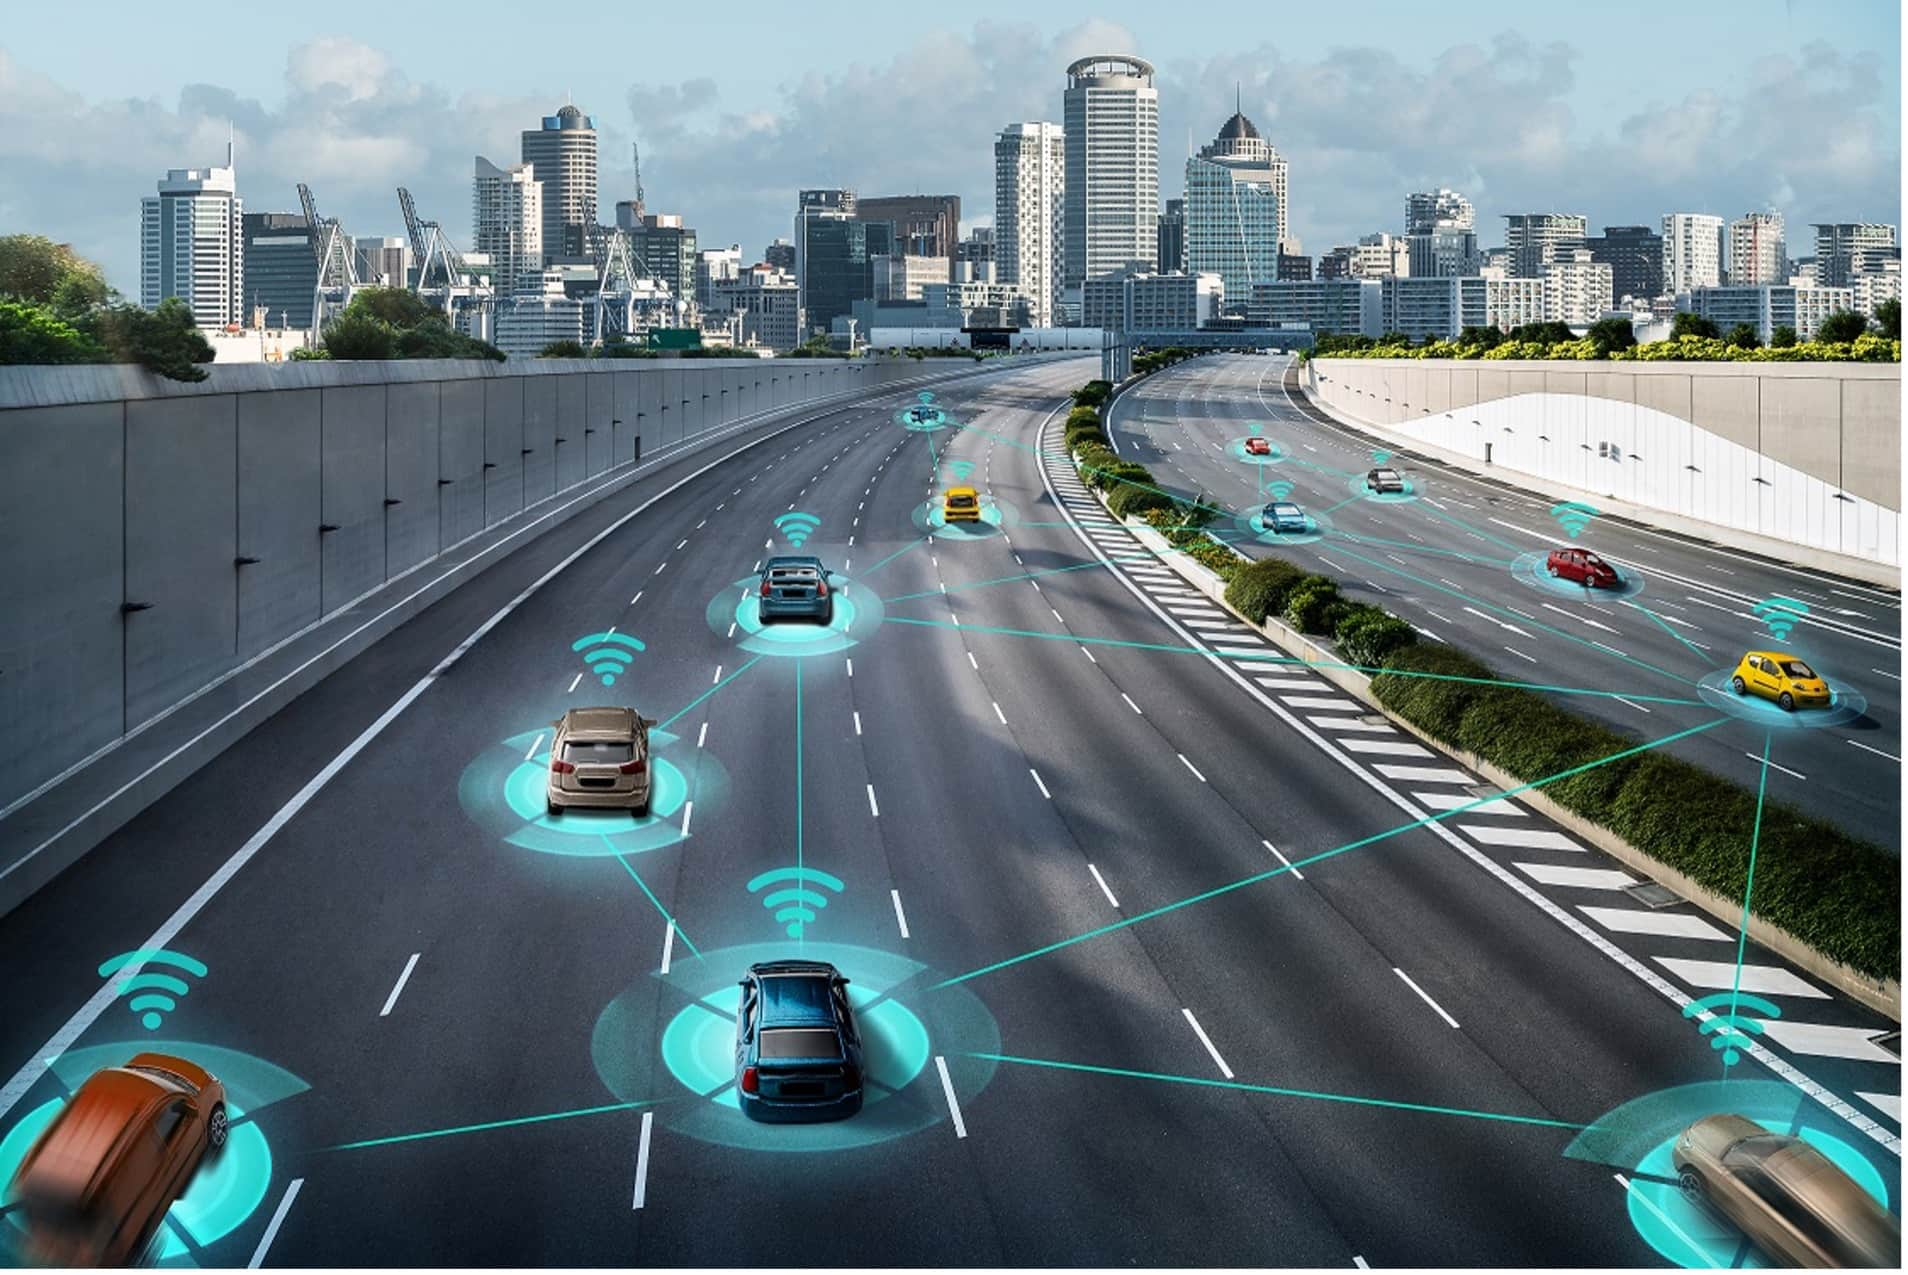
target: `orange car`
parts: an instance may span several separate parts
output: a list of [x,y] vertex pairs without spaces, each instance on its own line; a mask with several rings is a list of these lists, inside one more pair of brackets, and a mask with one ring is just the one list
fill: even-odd
[[137,1261],[152,1242],[168,1210],[183,1193],[206,1154],[224,1146],[229,1131],[224,1088],[219,1079],[187,1060],[155,1053],[141,1053],[121,1067],[100,1069],[82,1085],[29,1149],[16,1174],[8,1198],[23,1210],[29,1260],[53,1266],[123,1266]]

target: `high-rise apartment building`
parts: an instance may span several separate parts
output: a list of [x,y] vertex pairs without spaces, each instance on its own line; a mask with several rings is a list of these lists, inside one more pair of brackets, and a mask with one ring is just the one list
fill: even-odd
[[[1035,327],[1053,326],[1057,321],[1063,286],[1064,193],[1067,160],[1061,126],[1046,121],[1010,124],[995,137],[995,223],[991,242],[994,282],[1016,287],[1029,301]],[[962,261],[974,262],[977,249],[963,245]]]
[[232,148],[228,143],[227,164],[219,168],[171,170],[157,183],[157,193],[141,199],[141,305],[152,310],[168,297],[178,297],[190,307],[199,327],[213,328],[245,323],[242,203],[237,194]]
[[409,241],[403,237],[363,236],[354,239],[353,245],[356,256],[356,268],[360,282],[370,285],[378,285],[402,288],[406,286],[411,265]]
[[796,280],[803,332],[827,334],[835,319],[852,316],[854,301],[874,298],[873,258],[893,252],[893,223],[857,218],[858,201],[852,189],[800,190],[795,225]]
[[1815,274],[1819,285],[1827,287],[1849,287],[1855,275],[1879,267],[1879,262],[1891,256],[1899,258],[1896,226],[1884,223],[1815,223]]
[[248,321],[262,306],[267,327],[310,329],[318,274],[317,251],[303,213],[244,213],[242,217],[242,257],[245,266],[242,310]]
[[542,183],[541,250],[545,260],[591,255],[591,241],[598,224],[598,141],[592,118],[584,115],[576,106],[567,104],[554,115],[543,117],[540,128],[521,133],[521,161],[534,167],[536,180]]
[[1588,238],[1583,242],[1594,260],[1611,266],[1613,296],[1616,300],[1631,299],[1645,300],[1654,298],[1664,293],[1663,244],[1661,234],[1646,226],[1605,226],[1601,236]]
[[[796,282],[798,306],[804,311],[808,309],[807,288],[809,269],[807,260],[811,230],[825,223],[854,220],[857,204],[856,192],[843,188],[815,188],[799,190],[794,223],[794,235],[789,254],[790,266],[782,267],[775,254],[779,243],[770,245],[766,260],[771,266],[792,270]],[[820,325],[825,332],[828,324],[825,318]],[[803,332],[811,330],[804,319]]]
[[796,245],[788,239],[777,238],[769,243],[764,250],[763,262],[775,269],[792,275],[796,269]]
[[1365,278],[1410,276],[1409,242],[1404,238],[1384,232],[1363,236],[1348,249],[1348,272],[1351,276]]
[[542,287],[541,273],[546,259],[544,234],[549,224],[544,198],[547,193],[531,162],[502,168],[481,156],[475,157],[473,189],[473,248],[489,255],[494,268],[493,282],[499,296],[508,296],[521,285]]
[[1095,55],[1071,63],[1063,99],[1064,153],[1063,283],[1070,296],[1089,278],[1136,266],[1150,270],[1156,266],[1158,208],[1158,99],[1152,64],[1129,55]]
[[681,215],[644,212],[635,228],[630,229],[632,251],[653,278],[667,287],[676,299],[689,300],[695,297],[697,273],[697,234],[693,228],[685,226]]
[[1555,254],[1544,270],[1545,319],[1564,323],[1576,327],[1586,327],[1597,322],[1613,303],[1613,271],[1609,264],[1597,261],[1586,247]]
[[1186,271],[1218,274],[1224,282],[1224,293],[1242,307],[1256,282],[1276,281],[1284,224],[1282,201],[1283,163],[1248,118],[1237,112],[1224,123],[1216,139],[1187,160],[1185,171]]
[[1166,199],[1164,208],[1159,217],[1157,260],[1160,269],[1165,272],[1185,271],[1186,199]]
[[1729,223],[1728,231],[1727,282],[1733,285],[1783,284],[1788,275],[1784,237],[1784,219],[1779,212],[1749,212]]
[[1673,295],[1689,292],[1696,288],[1721,286],[1724,258],[1724,224],[1721,216],[1692,213],[1673,213],[1663,216],[1662,227],[1665,292]]
[[1427,231],[1407,234],[1404,238],[1408,248],[1409,275],[1413,277],[1459,277],[1477,274],[1482,265],[1475,230],[1446,223]]
[[1542,279],[1544,266],[1560,252],[1566,252],[1582,246],[1587,232],[1587,218],[1579,214],[1547,213],[1505,214],[1507,224],[1506,241],[1513,277]]
[[1462,193],[1440,187],[1436,191],[1408,193],[1405,204],[1404,231],[1406,235],[1429,234],[1438,230],[1475,230],[1475,208]]
[[893,243],[896,253],[914,256],[952,258],[959,238],[961,203],[959,195],[907,195],[903,196],[863,196],[858,198],[855,216],[858,220],[892,222],[894,229]]
[[727,248],[699,250],[694,269],[694,297],[698,306],[706,312],[714,307],[714,287],[720,283],[735,280],[740,274],[742,266],[739,244]]
[[712,283],[712,306],[719,312],[733,312],[739,316],[740,337],[744,344],[782,350],[793,348],[801,342],[798,291],[794,278],[766,262],[745,268],[736,278]]

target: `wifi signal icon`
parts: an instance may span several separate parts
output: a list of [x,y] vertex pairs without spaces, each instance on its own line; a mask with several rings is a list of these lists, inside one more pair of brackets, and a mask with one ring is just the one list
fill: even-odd
[[645,650],[644,644],[637,638],[623,634],[604,632],[584,636],[572,643],[572,650],[581,653],[590,672],[599,677],[604,686],[613,685],[617,677],[625,671],[634,658],[634,653]]
[[1252,421],[1248,423],[1249,435],[1257,436],[1262,433],[1263,427],[1262,422]]
[[[1753,1043],[1753,1038],[1765,1032],[1764,1024],[1756,1019],[1744,1017],[1741,1011],[1750,1009],[1767,1018],[1781,1017],[1779,1007],[1760,997],[1740,992],[1720,992],[1693,1001],[1682,1010],[1683,1017],[1694,1019],[1700,1012],[1709,1011],[1714,1016],[1700,1024],[1699,1031],[1711,1038],[1711,1048],[1722,1052],[1726,1064],[1732,1065],[1739,1060],[1740,1051]],[[1736,1006],[1734,1013],[1729,1010],[1732,1000]]]
[[1370,453],[1371,458],[1374,463],[1381,465],[1390,459],[1392,453],[1384,449],[1373,449]]
[[791,546],[800,548],[822,521],[819,516],[800,511],[791,511],[774,518],[775,528],[783,534]]
[[1574,540],[1592,520],[1599,516],[1599,511],[1592,506],[1582,502],[1566,501],[1553,506],[1550,512],[1567,534]]
[[944,463],[943,467],[954,481],[959,482],[965,481],[971,474],[975,467],[974,462],[965,460],[951,460]]
[[923,404],[933,404],[935,397],[933,392],[929,390],[921,390],[917,396],[919,401]]
[[[130,995],[128,1006],[147,1030],[155,1030],[162,1024],[164,1014],[177,1007],[176,997],[184,997],[190,988],[185,980],[170,974],[142,971],[125,980],[118,990],[120,995]],[[171,966],[201,979],[209,972],[203,963],[185,954],[163,949],[138,949],[113,956],[98,967],[98,974],[103,978],[110,977],[128,966]]]
[[1752,610],[1753,614],[1764,623],[1770,634],[1777,640],[1785,640],[1796,624],[1808,614],[1809,608],[1805,603],[1788,597],[1777,595],[1758,603]]
[[797,938],[802,937],[808,924],[816,920],[820,909],[825,908],[829,902],[828,895],[807,887],[810,881],[839,894],[845,889],[844,883],[833,875],[811,867],[786,867],[772,870],[759,875],[747,883],[748,892],[755,894],[776,883],[793,881],[795,886],[772,890],[760,896],[761,904],[773,913],[775,921],[784,924],[788,935]]
[[1283,480],[1277,480],[1267,485],[1267,492],[1273,501],[1283,501],[1289,497],[1295,485],[1291,481]]

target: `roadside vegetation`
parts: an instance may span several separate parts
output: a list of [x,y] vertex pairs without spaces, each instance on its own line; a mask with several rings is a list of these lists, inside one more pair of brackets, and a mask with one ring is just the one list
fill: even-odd
[[97,265],[41,235],[0,235],[0,365],[136,364],[164,377],[187,382],[204,380],[215,353],[198,329],[190,309],[174,297],[150,312],[130,303],[108,286]]
[[[1173,498],[1145,468],[1112,452],[1101,419],[1113,387],[1096,380],[1076,391],[1064,425],[1064,443],[1087,484],[1105,494],[1114,516],[1139,515],[1182,552],[1222,577],[1227,605],[1256,625],[1271,619],[1330,644],[1344,663],[1371,674],[1371,691],[1381,704],[1436,739],[1487,761],[1527,784],[1584,766],[1590,768],[1542,786],[1548,797],[1724,898],[1739,897],[1747,874],[1757,803],[1754,791],[1659,750],[1603,762],[1643,742],[1522,687],[1505,684],[1491,667],[1449,644],[1422,640],[1416,627],[1381,607],[1343,598],[1336,580],[1275,556],[1249,559],[1205,530],[1222,510]],[[1754,915],[1865,976],[1900,978],[1901,864],[1887,849],[1777,801],[1762,810],[1752,905]]]

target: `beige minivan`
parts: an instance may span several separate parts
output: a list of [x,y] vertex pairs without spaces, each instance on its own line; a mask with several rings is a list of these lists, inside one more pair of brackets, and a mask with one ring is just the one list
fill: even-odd
[[657,723],[626,707],[572,708],[552,724],[557,729],[551,746],[546,795],[547,814],[555,816],[572,807],[627,809],[640,818],[649,814],[652,787],[648,730]]

